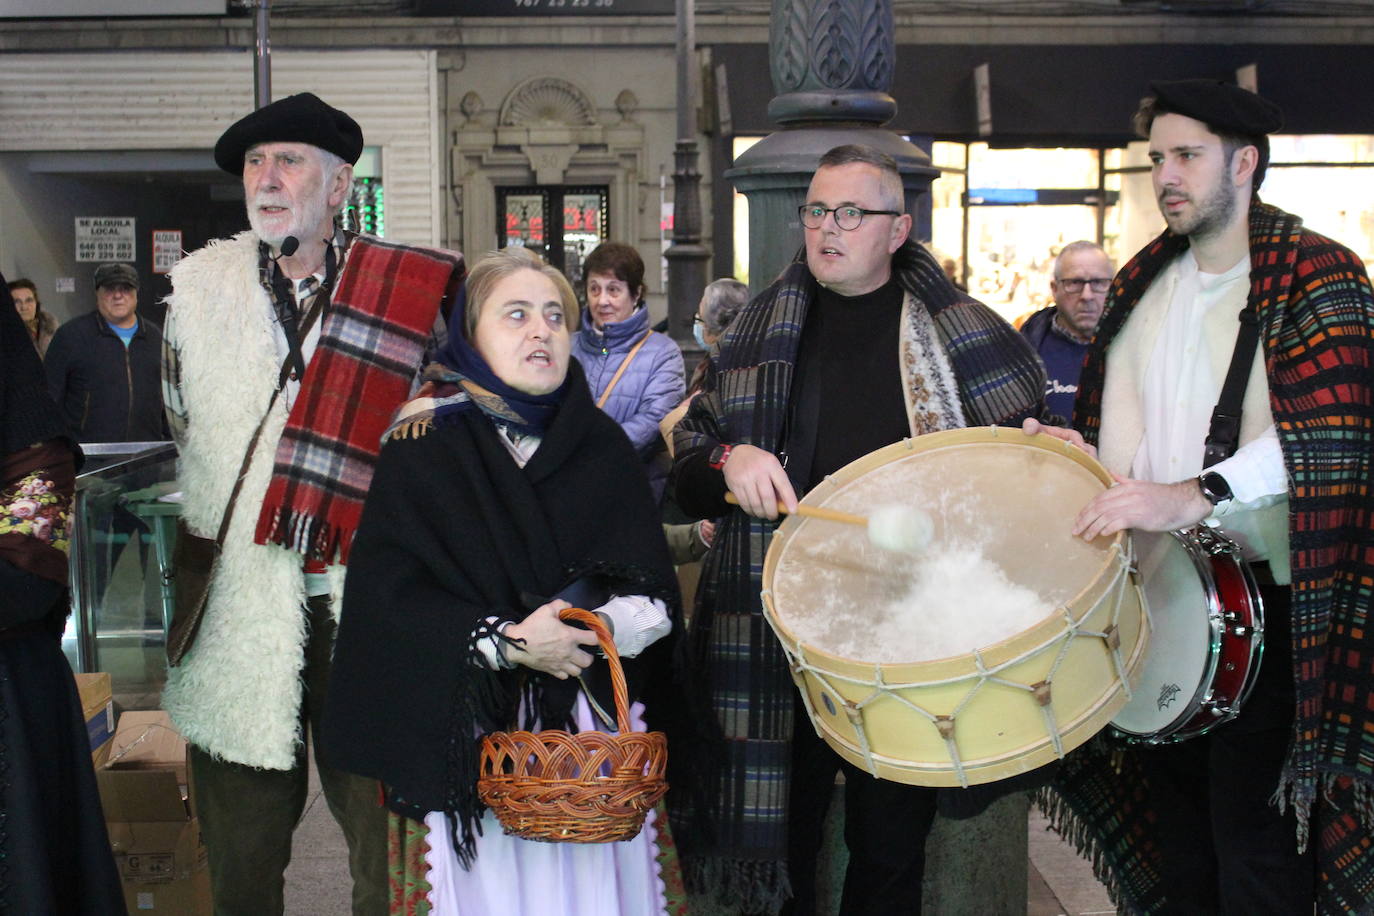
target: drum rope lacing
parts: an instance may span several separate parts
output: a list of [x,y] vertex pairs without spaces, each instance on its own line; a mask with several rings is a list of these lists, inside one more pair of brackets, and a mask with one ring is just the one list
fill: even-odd
[[[977,672],[944,679],[889,683],[884,676],[884,663],[874,663],[872,680],[864,680],[815,667],[783,643],[793,676],[800,683],[801,674],[808,673],[827,689],[828,698],[845,713],[856,734],[868,773],[878,775],[862,714],[866,707],[888,696],[931,722],[940,734],[962,787],[969,787],[968,773],[958,749],[956,726],[959,713],[966,708],[985,685],[992,683],[1032,694],[1040,710],[1057,759],[1064,757],[1062,740],[1051,700],[1051,685],[1075,638],[1100,638],[1107,649],[1119,681],[1129,701],[1130,685],[1128,666],[1122,657],[1119,630],[1121,608],[1128,588],[1137,587],[1133,580],[1134,559],[1117,543],[1112,545],[1109,564],[1116,567],[1115,587],[1104,593],[1076,620],[1067,606],[1057,608],[1066,628],[1053,639],[991,668],[986,665],[981,649],[971,652]],[[974,684],[949,715],[938,715],[912,702],[898,690],[954,684],[973,679]],[[1045,653],[1057,645],[1057,655],[1042,682],[1026,684],[999,677],[999,673]],[[874,687],[873,692],[860,701],[844,700],[831,681]],[[1109,626],[1104,630],[1088,630],[1082,625],[1109,599],[1113,602]],[[822,721],[804,687],[800,691],[807,713],[813,722]],[[771,600],[763,601],[764,613],[772,619]],[[762,595],[771,598],[771,589],[764,589]]]

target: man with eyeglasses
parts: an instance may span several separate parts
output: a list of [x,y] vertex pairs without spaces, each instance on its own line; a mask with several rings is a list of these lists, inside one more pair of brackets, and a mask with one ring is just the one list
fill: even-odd
[[[711,382],[675,429],[674,481],[678,503],[692,518],[719,518],[689,634],[694,670],[715,711],[724,740],[717,766],[692,768],[676,778],[674,826],[692,890],[712,897],[730,912],[810,914],[815,912],[815,871],[824,820],[837,772],[845,771],[845,835],[850,854],[842,911],[847,914],[914,913],[920,909],[925,839],[938,809],[957,815],[974,815],[1013,784],[938,790],[879,780],[843,762],[817,736],[800,702],[781,647],[763,620],[760,602],[762,561],[780,511],[831,473],[864,454],[910,436],[973,425],[1015,425],[1043,414],[1044,370],[1027,341],[992,311],[955,289],[932,254],[911,239],[901,175],[890,156],[865,146],[841,146],[822,156],[799,214],[805,254],[741,311],[709,356],[717,363]],[[725,502],[727,490],[738,499],[739,508]]]
[[1050,412],[1067,420],[1071,416],[1082,362],[1101,314],[1114,272],[1111,261],[1100,246],[1091,241],[1081,240],[1066,244],[1055,260],[1051,289],[1054,305],[1037,312],[1025,321],[1020,329],[1042,358],[1048,375],[1046,399]]
[[[1368,913],[1374,898],[1374,774],[1373,642],[1374,522],[1374,299],[1365,267],[1351,250],[1304,227],[1301,218],[1261,202],[1257,194],[1269,161],[1269,135],[1282,127],[1282,112],[1271,102],[1233,84],[1198,79],[1154,83],[1135,116],[1135,128],[1149,143],[1153,188],[1167,228],[1119,271],[1083,368],[1074,419],[1078,431],[1050,432],[1095,448],[1117,482],[1078,514],[1073,531],[1088,540],[1128,529],[1165,532],[1201,524],[1221,530],[1239,545],[1264,605],[1258,677],[1235,718],[1185,742],[1121,746],[1108,754],[1090,746],[1067,761],[1057,781],[1072,833],[1110,872],[1126,912],[1256,914]],[[1199,652],[1217,635],[1167,647],[1173,653]],[[1239,597],[1222,587],[1217,597],[1230,613]],[[1239,411],[1220,407],[1232,390]],[[1183,695],[1212,685],[1189,683]]]

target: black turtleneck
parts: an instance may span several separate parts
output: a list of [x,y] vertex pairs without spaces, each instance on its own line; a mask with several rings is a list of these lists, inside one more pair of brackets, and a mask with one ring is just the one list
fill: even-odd
[[807,315],[801,338],[793,394],[794,408],[803,407],[797,422],[814,425],[814,448],[805,485],[807,491],[851,460],[910,435],[899,363],[900,325],[903,291],[894,279],[870,293],[848,298],[821,287]]

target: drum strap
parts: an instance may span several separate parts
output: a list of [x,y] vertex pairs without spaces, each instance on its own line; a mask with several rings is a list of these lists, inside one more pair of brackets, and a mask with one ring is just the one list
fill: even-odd
[[1243,398],[1253,362],[1258,341],[1258,317],[1255,309],[1248,304],[1239,314],[1239,329],[1236,345],[1218,402],[1213,411],[1204,451],[1203,467],[1208,468],[1231,456],[1238,447]]

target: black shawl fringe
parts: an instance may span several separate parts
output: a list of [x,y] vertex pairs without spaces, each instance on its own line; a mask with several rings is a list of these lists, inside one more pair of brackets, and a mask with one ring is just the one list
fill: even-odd
[[786,864],[778,861],[733,859],[709,857],[705,858],[684,858],[682,864],[685,886],[690,894],[700,896],[728,911],[736,912],[743,916],[773,916],[792,895]]
[[502,710],[509,709],[515,704],[497,672],[484,671],[473,665],[460,680],[453,701],[445,766],[444,807],[452,844],[460,864],[465,869],[470,868],[476,857],[476,839],[482,832],[480,821],[486,809],[477,793],[477,781],[480,774],[480,754],[477,726],[500,718]]

